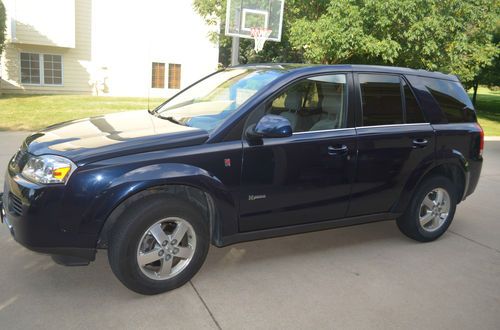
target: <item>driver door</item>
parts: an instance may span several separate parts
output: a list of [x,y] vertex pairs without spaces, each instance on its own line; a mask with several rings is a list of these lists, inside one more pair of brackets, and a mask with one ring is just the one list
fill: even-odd
[[351,104],[348,86],[352,86],[351,74],[333,74],[306,78],[292,84],[250,116],[247,127],[255,123],[266,114],[281,115],[290,121],[293,131],[292,136],[281,138],[262,138],[258,144],[243,138],[243,158],[241,182],[239,229],[243,232],[311,223],[342,218],[346,215],[349,204],[351,187],[355,172],[356,156],[356,136],[355,129],[346,127],[348,111]]

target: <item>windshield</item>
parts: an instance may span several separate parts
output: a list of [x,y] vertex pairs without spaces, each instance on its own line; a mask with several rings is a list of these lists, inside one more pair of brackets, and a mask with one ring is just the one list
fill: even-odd
[[269,83],[285,72],[277,69],[259,69],[237,68],[219,72],[206,78],[182,92],[157,108],[154,112],[161,117],[183,125],[204,129],[210,132],[224,121],[228,116],[236,111],[243,103]]

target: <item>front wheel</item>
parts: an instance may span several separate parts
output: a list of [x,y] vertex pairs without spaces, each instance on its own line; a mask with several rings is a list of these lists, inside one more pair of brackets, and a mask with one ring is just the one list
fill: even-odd
[[207,254],[209,245],[209,232],[207,223],[198,209],[187,201],[170,196],[152,196],[136,203],[130,208],[134,210],[124,215],[113,228],[110,239],[108,258],[113,272],[122,283],[130,289],[141,294],[157,294],[177,288],[190,280],[199,269],[203,263]]
[[438,238],[445,232],[452,222],[456,208],[457,195],[457,191],[452,181],[445,177],[441,176],[434,176],[425,180],[419,187],[415,193],[410,203],[408,208],[402,216],[397,219],[397,224],[402,233],[409,237],[418,241],[425,242],[432,241]]

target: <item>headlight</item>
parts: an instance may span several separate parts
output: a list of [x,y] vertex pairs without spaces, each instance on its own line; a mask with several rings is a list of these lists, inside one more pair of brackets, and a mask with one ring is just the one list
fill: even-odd
[[66,183],[72,173],[76,168],[75,164],[69,160],[63,157],[51,155],[45,155],[41,156],[31,156],[22,171],[22,175],[27,179],[36,183],[49,184]]

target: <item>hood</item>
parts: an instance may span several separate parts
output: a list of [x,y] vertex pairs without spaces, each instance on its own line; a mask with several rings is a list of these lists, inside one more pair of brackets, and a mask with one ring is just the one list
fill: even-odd
[[208,138],[208,132],[203,130],[173,123],[167,120],[156,117],[144,110],[116,113],[63,123],[51,126],[28,137],[23,146],[30,153],[35,155],[50,154],[64,156],[79,164],[136,153],[177,147],[194,145],[204,143]]

